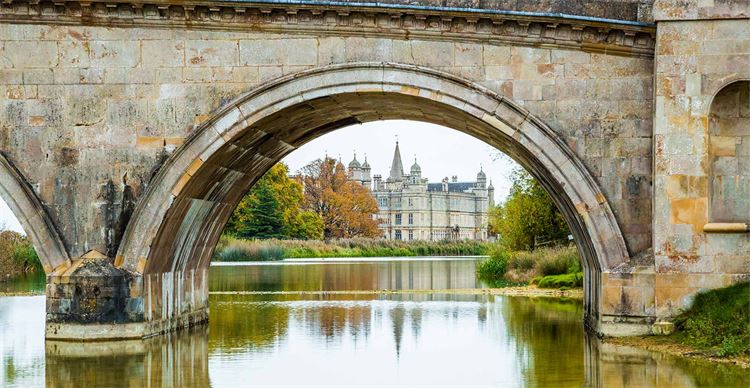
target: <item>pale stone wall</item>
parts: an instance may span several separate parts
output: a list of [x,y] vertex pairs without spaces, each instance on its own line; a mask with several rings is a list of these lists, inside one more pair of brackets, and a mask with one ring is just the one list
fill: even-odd
[[[488,199],[486,190],[465,193],[447,192],[434,192],[428,191],[426,185],[416,184],[399,191],[374,191],[373,194],[379,206],[379,213],[376,217],[382,222],[380,227],[386,239],[399,240],[487,240],[487,223]],[[459,228],[458,236],[452,230],[457,224]],[[401,222],[396,224],[397,214],[401,216]],[[412,223],[409,222],[409,215],[412,215]],[[397,230],[401,237],[397,239]],[[412,232],[412,239],[408,233]]]
[[[737,132],[731,138],[731,146],[718,136],[724,131],[719,128],[713,129],[710,118],[712,102],[721,105],[722,96],[715,98],[720,91],[734,81],[750,79],[750,18],[737,20],[665,21],[658,23],[655,90],[656,94],[654,133],[655,145],[654,196],[655,311],[660,316],[671,315],[689,304],[694,293],[704,289],[720,287],[747,277],[750,272],[750,234],[708,234],[703,231],[714,209],[709,197],[712,188],[719,183],[716,175],[722,175],[721,164],[738,174],[741,166],[746,167],[748,158],[744,153],[747,132]],[[735,156],[724,160],[714,159],[719,154],[730,154],[730,147]],[[738,191],[721,201],[743,200],[732,195],[745,195]],[[750,221],[746,216],[731,221],[746,223]]]
[[478,82],[520,103],[560,133],[597,178],[617,216],[632,254],[650,247],[651,58],[626,57],[560,49],[440,41],[348,36],[305,36],[264,33],[145,28],[119,28],[1,24],[0,29],[0,121],[2,125],[1,147],[32,185],[48,209],[71,256],[79,256],[92,248],[113,256],[134,205],[162,161],[192,132],[196,125],[221,106],[258,85],[285,74],[334,63],[386,61],[419,65],[441,70]]

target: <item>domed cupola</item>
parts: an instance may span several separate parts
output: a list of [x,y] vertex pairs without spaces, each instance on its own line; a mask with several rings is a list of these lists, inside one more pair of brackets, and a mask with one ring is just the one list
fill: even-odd
[[350,170],[359,169],[361,168],[361,166],[356,157],[356,152],[354,155],[354,159],[350,162],[348,166]]
[[415,159],[414,164],[411,166],[410,170],[410,174],[413,176],[420,176],[421,174],[421,167],[419,166],[415,156]]
[[482,167],[480,165],[480,170],[477,175],[476,187],[479,188],[486,188],[486,183],[487,179]]
[[364,169],[370,169],[371,167],[369,163],[368,162],[367,157],[365,154],[365,158],[364,162],[361,167]]
[[477,175],[477,181],[485,181],[486,179],[486,175],[483,171],[483,169],[484,168],[480,167],[480,171]]

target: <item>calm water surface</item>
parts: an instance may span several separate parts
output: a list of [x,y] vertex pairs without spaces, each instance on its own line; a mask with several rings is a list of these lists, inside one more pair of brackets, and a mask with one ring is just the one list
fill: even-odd
[[[225,386],[229,387],[298,386],[344,387],[359,386],[447,386],[510,387],[521,386],[568,387],[589,386],[638,387],[749,386],[750,380],[742,369],[690,361],[634,349],[602,344],[583,333],[581,302],[573,300],[476,295],[446,291],[484,286],[474,279],[475,260],[436,259],[344,262],[340,261],[275,263],[263,265],[215,266],[211,269],[210,324],[201,328],[142,341],[75,343],[44,341],[44,296],[0,296],[0,386],[20,387],[47,386],[75,387],[94,386]],[[25,285],[0,284],[0,290],[43,290],[39,283],[27,279]],[[396,294],[385,290],[407,290]]]

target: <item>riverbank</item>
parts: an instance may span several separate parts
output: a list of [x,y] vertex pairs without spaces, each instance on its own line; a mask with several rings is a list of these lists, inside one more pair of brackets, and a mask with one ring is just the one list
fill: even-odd
[[565,289],[583,287],[583,278],[581,262],[577,248],[573,245],[538,248],[532,251],[510,251],[499,245],[495,245],[490,251],[489,258],[478,265],[477,270],[477,276],[488,284],[498,287],[528,284],[536,285],[540,288],[548,288]]
[[457,295],[499,295],[533,297],[555,297],[577,299],[583,299],[583,290],[579,288],[563,290],[557,289],[549,289],[539,288],[535,286],[514,286],[516,287],[492,288],[462,289],[426,289],[404,290],[358,290],[348,291],[344,290],[326,291],[211,291],[210,294],[215,295],[345,295],[383,295],[406,294],[434,294]]
[[486,256],[493,244],[489,242],[475,241],[398,241],[378,239],[344,239],[324,241],[314,240],[280,240],[276,239],[262,240],[243,240],[223,235],[215,251],[214,260],[230,262],[241,261],[271,261],[292,258],[338,258],[361,257],[405,257],[428,256]]
[[744,368],[750,368],[750,282],[741,282],[728,287],[706,291],[696,295],[691,307],[673,319],[675,332],[665,336],[643,336],[607,339],[612,343],[639,347],[682,356],[738,365]]
[[736,365],[745,369],[750,369],[750,355],[746,354],[719,357],[713,352],[703,350],[679,342],[668,336],[652,336],[622,337],[610,337],[603,339],[604,342],[622,346],[628,346],[687,358],[704,360],[724,364]]

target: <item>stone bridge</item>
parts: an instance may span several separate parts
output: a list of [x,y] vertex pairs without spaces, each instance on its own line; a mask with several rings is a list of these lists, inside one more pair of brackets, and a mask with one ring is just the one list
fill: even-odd
[[565,215],[585,262],[585,324],[601,335],[649,332],[652,324],[675,315],[700,290],[724,286],[750,277],[750,2],[728,0],[633,0],[569,1],[394,0],[377,2],[266,0],[249,1],[103,0],[76,1],[4,0],[0,6],[0,193],[34,242],[47,272],[47,337],[65,339],[140,338],[206,321],[208,306],[207,274],[214,245],[238,200],[269,167],[311,139],[344,126],[382,119],[411,119],[444,125],[478,138],[510,155],[541,181]]

